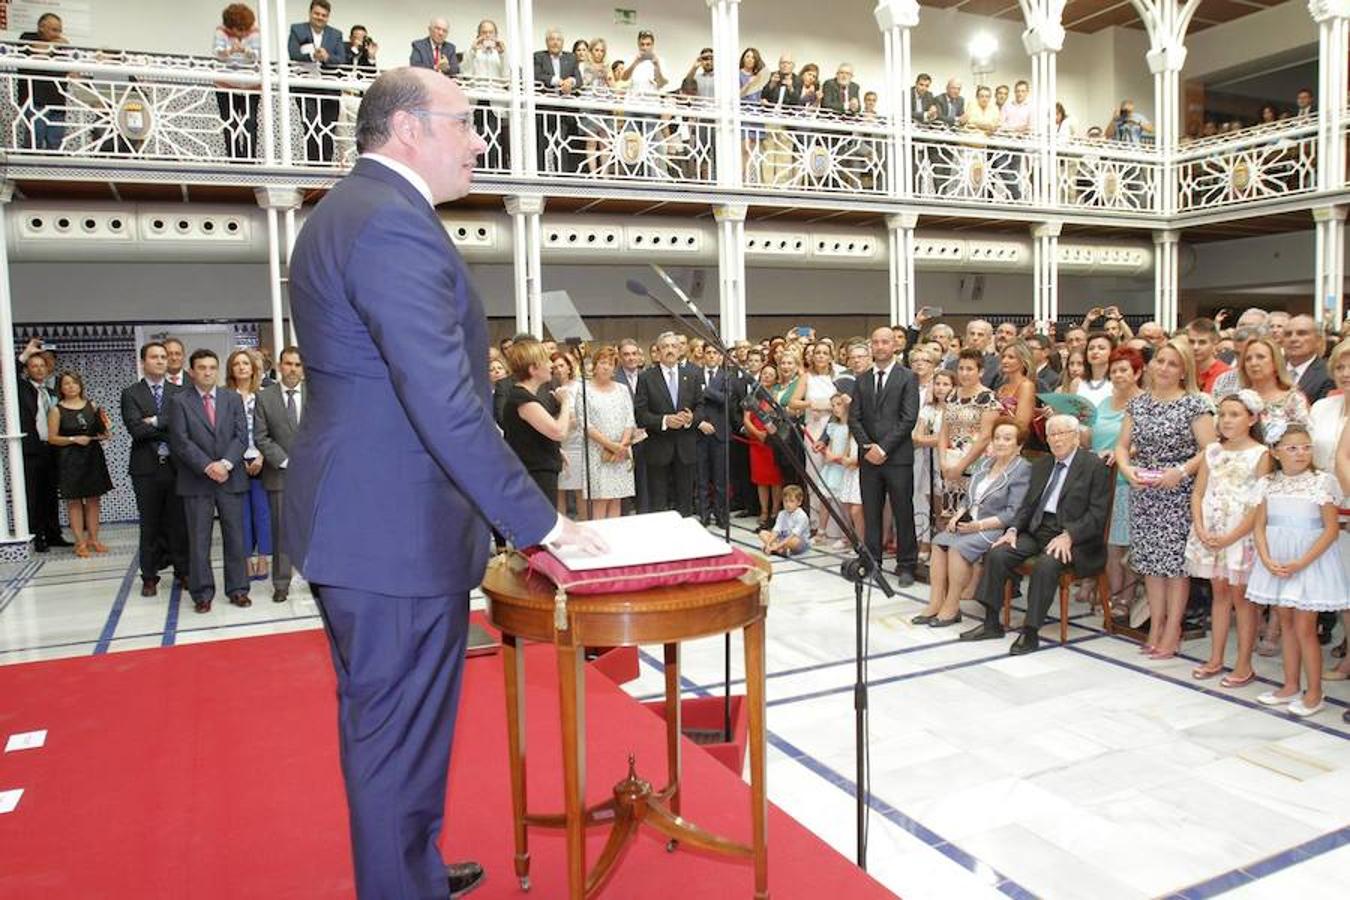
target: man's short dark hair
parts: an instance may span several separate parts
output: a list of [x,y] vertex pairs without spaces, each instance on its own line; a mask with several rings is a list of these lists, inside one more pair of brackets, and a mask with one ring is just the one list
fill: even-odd
[[303,364],[303,357],[298,346],[293,345],[289,345],[283,348],[278,358],[278,362],[284,360],[286,356],[293,355]]
[[331,14],[332,8],[330,0],[311,0],[308,9],[312,11],[316,6],[323,9]]
[[195,363],[200,359],[204,359],[208,358],[219,362],[218,356],[211,350],[207,348],[200,348],[193,351],[189,358],[189,368],[195,368]]
[[703,47],[700,52],[700,56],[714,53],[713,48],[709,47]]
[[142,362],[146,361],[147,354],[150,349],[157,348],[163,349],[167,352],[164,342],[158,341],[149,341],[140,347],[139,357]]
[[931,83],[932,82],[932,78],[930,74],[925,72],[920,72],[916,77],[916,82],[925,80]]
[[50,19],[54,19],[59,23],[63,22],[60,16],[54,13],[48,12],[39,17],[35,26],[40,27],[45,22]]
[[637,38],[638,42],[644,39],[649,39],[654,41],[654,36],[652,32],[648,30],[643,30],[638,32]]
[[386,143],[391,137],[390,125],[393,115],[398,112],[408,112],[426,108],[430,100],[426,85],[409,67],[387,71],[379,76],[366,91],[358,109],[355,136],[358,153],[364,153],[379,147]]
[[1186,331],[1209,335],[1213,341],[1219,340],[1219,331],[1216,322],[1209,318],[1201,317],[1193,320],[1186,325]]
[[1048,352],[1052,348],[1052,343],[1050,339],[1047,335],[1039,333],[1034,333],[1025,337],[1025,341],[1029,344],[1034,344],[1043,350]]
[[1021,86],[1026,86],[1030,89],[1030,84],[1026,80],[1020,79],[1014,83],[1014,87]]

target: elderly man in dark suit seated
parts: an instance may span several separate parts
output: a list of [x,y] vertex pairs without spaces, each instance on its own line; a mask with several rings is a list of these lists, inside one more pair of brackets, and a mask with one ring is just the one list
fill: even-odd
[[1069,566],[1079,578],[1094,575],[1104,569],[1106,554],[1103,537],[1110,510],[1110,472],[1094,453],[1079,448],[1079,424],[1074,416],[1056,415],[1047,422],[1047,437],[1052,454],[1034,463],[1029,486],[1012,524],[987,554],[977,597],[984,608],[984,623],[959,635],[964,642],[1001,638],[1005,634],[1000,622],[1004,586],[1019,565],[1034,558],[1028,592],[1026,617],[1022,632],[1009,651],[1015,656],[1039,649],[1039,630],[1057,590],[1060,573]]

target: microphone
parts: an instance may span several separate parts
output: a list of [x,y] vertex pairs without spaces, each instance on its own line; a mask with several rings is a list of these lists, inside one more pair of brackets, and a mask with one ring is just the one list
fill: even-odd
[[641,296],[650,296],[650,292],[643,283],[635,279],[629,279],[626,284],[628,292]]

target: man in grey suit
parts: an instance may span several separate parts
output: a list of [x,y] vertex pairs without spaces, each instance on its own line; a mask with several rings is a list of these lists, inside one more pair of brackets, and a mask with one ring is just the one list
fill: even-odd
[[283,547],[283,495],[291,445],[298,427],[304,403],[303,374],[303,361],[298,347],[290,346],[281,351],[278,372],[280,380],[260,391],[254,413],[254,441],[264,458],[263,484],[268,494],[274,547],[272,564],[273,602],[286,602],[292,573],[292,564]]
[[177,491],[183,499],[190,547],[189,587],[196,613],[210,612],[216,586],[210,560],[213,514],[219,514],[223,546],[225,589],[232,605],[250,607],[243,543],[243,496],[249,487],[242,457],[249,442],[244,404],[238,392],[217,388],[218,357],[209,349],[198,349],[188,358],[192,385],[172,396],[169,430],[171,450],[177,464]]

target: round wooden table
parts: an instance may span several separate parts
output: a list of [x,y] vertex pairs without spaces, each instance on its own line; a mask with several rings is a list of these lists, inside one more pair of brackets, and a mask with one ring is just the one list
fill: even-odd
[[[527,573],[519,557],[498,556],[489,567],[482,584],[490,622],[501,631],[510,758],[516,873],[524,890],[529,888],[528,826],[563,828],[566,833],[569,899],[582,900],[597,893],[627,844],[644,821],[676,842],[753,861],[755,900],[767,900],[764,626],[771,569],[768,560],[756,557],[757,569],[735,580],[615,594],[567,596],[561,610],[555,585],[540,576]],[[738,628],[744,631],[752,832],[749,846],[709,833],[680,817],[681,730],[679,668],[680,641],[723,634]],[[585,808],[584,648],[661,644],[664,648],[668,783],[657,791],[635,773],[631,757],[628,775],[615,786],[613,799]],[[540,814],[527,811],[524,742],[523,641],[548,642],[555,646],[559,679],[565,809],[561,814]],[[595,866],[588,873],[585,856],[585,828],[609,823],[609,838]]]

